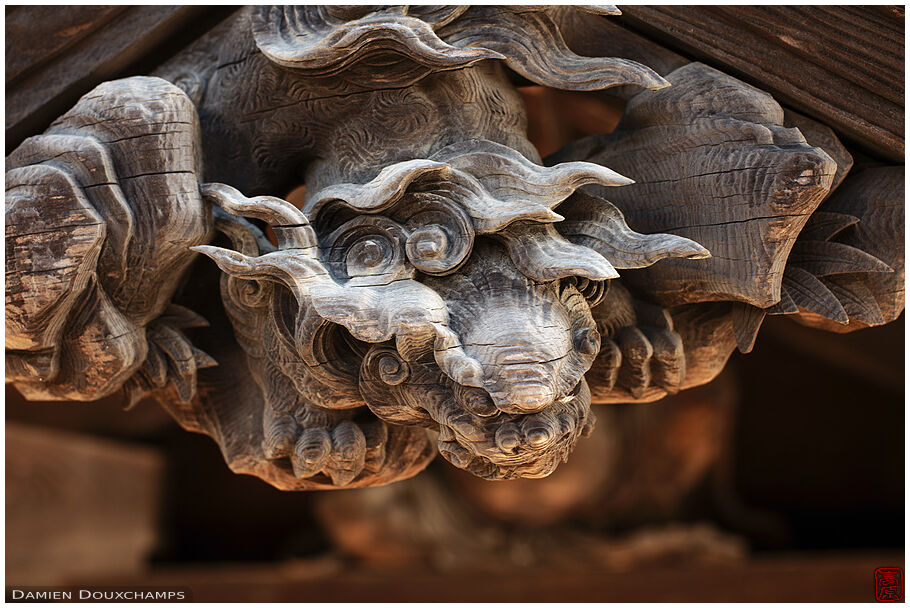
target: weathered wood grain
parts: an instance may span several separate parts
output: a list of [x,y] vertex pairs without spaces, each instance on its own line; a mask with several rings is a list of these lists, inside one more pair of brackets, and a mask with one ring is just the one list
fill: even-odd
[[647,34],[697,59],[701,59],[775,95],[780,101],[834,128],[837,132],[890,161],[904,162],[904,10],[897,7],[833,6],[751,7],[716,6],[712,7],[624,6],[620,23]]
[[[243,430],[262,437],[262,453],[274,466],[293,473],[281,487],[365,485],[383,479],[373,469],[392,465],[369,457],[372,427],[364,407],[386,423],[415,425],[438,431],[438,451],[453,463],[486,478],[538,477],[550,473],[588,427],[588,395],[582,377],[598,353],[600,341],[587,307],[604,292],[597,284],[618,275],[616,269],[648,266],[665,257],[704,257],[708,252],[687,238],[631,232],[619,211],[601,200],[600,230],[579,230],[575,243],[549,225],[563,218],[551,210],[584,184],[621,185],[629,181],[591,162],[542,167],[525,135],[520,103],[502,69],[475,61],[497,57],[531,80],[576,91],[638,82],[655,88],[666,84],[650,70],[626,60],[579,57],[566,48],[548,8],[523,11],[477,8],[425,13],[429,10],[304,8],[249,10],[159,71],[199,97],[205,145],[257,150],[252,162],[243,154],[217,155],[206,171],[210,179],[243,183],[238,190],[214,183],[206,186],[207,195],[228,214],[268,221],[276,237],[277,251],[246,223],[227,217],[220,224],[235,249],[201,248],[228,275],[222,287],[224,302],[266,403],[260,429]],[[278,198],[247,196],[279,188],[293,171],[305,171],[307,188],[302,212]],[[364,59],[378,48],[392,48],[401,56],[385,74],[365,69]],[[656,382],[674,389],[683,375],[656,357]],[[638,365],[613,361],[618,374],[637,378]],[[251,92],[235,85],[246,77],[257,80]],[[332,78],[343,64],[348,73],[344,83]],[[356,46],[339,44],[350,36],[359,37]],[[495,113],[479,112],[477,107],[497,107]]]
[[21,7],[5,14],[6,85],[12,83],[25,72],[36,68],[43,63],[48,62],[112,20],[122,13],[127,7],[107,6],[92,6],[70,7],[66,9],[46,6],[42,7]]
[[814,297],[792,298],[800,313],[793,318],[802,323],[831,331],[846,332],[890,322],[896,319],[904,309],[904,167],[876,167],[848,176],[843,185],[822,205],[822,211],[841,220],[827,222],[827,230],[818,230],[797,241],[790,263],[800,273],[793,278],[795,289],[804,294],[810,290]]
[[211,227],[210,212],[203,206],[196,175],[200,167],[195,110],[182,91],[159,78],[138,77],[103,84],[87,94],[42,135],[31,137],[7,157],[6,212],[8,252],[6,302],[7,334],[7,376],[29,399],[90,401],[112,394],[125,384],[135,400],[152,388],[175,380],[182,388],[181,397],[189,399],[196,367],[215,363],[189,345],[177,330],[205,323],[193,314],[169,306],[193,254],[187,248],[208,240]]
[[131,65],[162,49],[161,44],[183,28],[205,20],[210,9],[188,6],[23,6],[7,15],[5,24],[6,70],[6,136],[8,153],[27,136],[43,130],[54,118],[68,109],[81,96],[105,80],[118,77]]
[[676,258],[642,270],[629,271],[624,278],[662,305],[727,300],[768,307],[780,300],[780,285],[786,260],[799,231],[830,189],[837,166],[823,150],[808,145],[799,130],[783,128],[783,110],[770,96],[703,64],[690,64],[667,75],[673,86],[659,91],[641,93],[630,100],[622,121],[615,133],[578,140],[550,158],[550,162],[585,159],[613,167],[636,180],[634,185],[610,190],[587,188],[617,205],[635,229],[645,232],[668,232],[688,237],[710,250],[712,257],[706,260]]
[[[40,135],[28,138],[7,158],[7,363],[8,375],[28,398],[91,400],[124,388],[130,402],[152,392],[185,428],[213,436],[232,470],[258,476],[285,490],[361,487],[404,479],[418,473],[437,451],[454,465],[488,480],[549,475],[593,426],[590,404],[652,401],[714,378],[736,345],[748,352],[766,313],[792,314],[813,308],[834,319],[878,323],[903,309],[893,284],[858,287],[844,275],[894,275],[903,258],[894,239],[879,239],[888,253],[838,240],[853,233],[868,242],[898,209],[893,192],[860,208],[815,211],[853,162],[831,129],[794,113],[788,116],[771,96],[709,66],[681,62],[679,56],[623,30],[602,26],[610,7],[255,7],[242,9],[172,58],[151,77],[134,77],[98,85]],[[7,111],[16,129],[33,119],[26,93],[57,103],[108,65],[123,65],[184,19],[189,9],[130,7],[84,11],[75,29],[60,30],[60,14],[43,26],[63,36],[45,41],[15,62]],[[527,135],[524,108],[506,67],[534,84],[587,93],[617,87],[628,103],[616,132],[575,142],[544,165]],[[173,299],[206,288],[201,311],[219,320],[211,355],[194,346],[207,322]],[[213,298],[215,267],[205,260],[190,280],[194,252],[204,253],[221,268],[221,299]],[[610,46],[655,59],[666,79],[647,66],[604,51]],[[298,205],[275,196],[305,185]],[[91,40],[107,30],[109,40],[99,48]],[[83,71],[62,69],[78,58]]]

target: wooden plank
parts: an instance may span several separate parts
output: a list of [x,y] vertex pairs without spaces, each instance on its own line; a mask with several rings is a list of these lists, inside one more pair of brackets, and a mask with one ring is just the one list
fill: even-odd
[[898,8],[845,6],[736,6],[624,6],[620,23],[662,41],[675,50],[715,66],[771,93],[779,100],[827,124],[856,143],[890,161],[904,162],[904,33],[903,10]]
[[8,85],[25,72],[36,68],[44,62],[49,61],[87,36],[94,33],[127,8],[120,6],[73,6],[61,11],[61,7],[47,6],[30,6],[7,14],[5,46],[6,52],[6,84]]
[[51,585],[64,583],[74,578],[92,576],[135,575],[143,571],[145,562],[157,539],[156,531],[164,460],[157,451],[82,435],[15,423],[6,423],[6,582],[15,585]]
[[423,568],[385,569],[343,568],[336,562],[314,561],[262,566],[168,569],[137,579],[93,581],[103,584],[132,585],[190,586],[194,601],[209,602],[302,602],[368,602],[372,601],[415,602],[578,602],[678,602],[682,601],[725,602],[797,602],[873,602],[875,595],[874,570],[878,567],[903,567],[904,557],[898,553],[863,555],[796,556],[758,559],[739,564],[696,565],[688,564],[664,565],[624,572],[606,572],[601,569],[545,569],[538,567],[435,572]]
[[[162,42],[177,34],[184,27],[197,25],[211,9],[195,6],[159,6],[102,7],[26,6],[7,14],[6,31],[7,83],[6,98],[6,133],[8,153],[26,137],[41,131],[54,119],[72,106],[80,96],[102,81],[120,77],[130,65],[156,51]],[[166,49],[171,54],[179,49]]]

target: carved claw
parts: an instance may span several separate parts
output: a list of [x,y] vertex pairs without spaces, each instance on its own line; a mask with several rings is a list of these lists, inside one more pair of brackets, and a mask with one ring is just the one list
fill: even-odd
[[358,426],[349,421],[342,421],[332,432],[332,460],[327,472],[337,486],[344,486],[350,483],[364,468],[366,452],[366,441],[363,433]]
[[685,377],[686,365],[682,339],[678,334],[670,330],[643,326],[641,330],[646,338],[651,343],[653,351],[651,362],[652,385],[657,386],[665,390],[670,394],[674,394],[679,391]]
[[294,451],[296,438],[298,430],[297,424],[293,417],[287,414],[278,415],[267,427],[263,443],[263,451],[267,459],[275,459],[289,457]]
[[601,350],[588,377],[596,402],[613,403],[642,400],[650,401],[679,391],[686,376],[686,360],[682,338],[674,329],[671,317],[665,308],[635,299],[619,284],[613,284],[602,304],[593,311],[602,337]]
[[636,399],[641,397],[651,381],[650,361],[654,352],[652,345],[642,331],[636,327],[626,327],[619,330],[615,339],[622,353],[622,363],[619,373],[618,382],[632,394]]
[[323,474],[329,477],[334,485],[340,487],[347,486],[366,470],[374,472],[381,468],[385,457],[385,447],[388,437],[388,431],[382,422],[368,423],[364,428],[349,420],[342,420],[332,426],[330,421],[314,426],[305,427],[306,421],[324,417],[305,412],[297,418],[290,414],[268,411],[266,416],[262,448],[265,459],[274,460],[289,458],[295,478],[303,479]]
[[325,465],[332,450],[331,438],[326,430],[321,428],[305,429],[294,447],[294,451],[291,457],[294,473],[299,478],[310,477],[319,473]]

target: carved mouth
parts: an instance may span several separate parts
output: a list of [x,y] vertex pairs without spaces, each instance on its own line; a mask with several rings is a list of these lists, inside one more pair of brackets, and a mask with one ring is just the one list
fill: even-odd
[[500,412],[491,416],[482,416],[468,410],[472,406],[465,403],[464,391],[454,399],[447,400],[442,407],[429,413],[439,426],[438,448],[441,454],[454,465],[486,479],[506,479],[536,477],[544,477],[553,472],[560,462],[565,462],[579,438],[593,428],[594,417],[590,410],[590,392],[583,378],[570,392],[552,401],[550,405],[533,414],[512,414]]

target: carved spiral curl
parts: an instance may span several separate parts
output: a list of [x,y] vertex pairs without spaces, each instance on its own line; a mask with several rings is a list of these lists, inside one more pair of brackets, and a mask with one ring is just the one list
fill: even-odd
[[327,237],[322,244],[326,262],[331,273],[338,278],[349,279],[357,277],[371,277],[397,275],[406,270],[406,257],[404,251],[404,244],[407,239],[407,232],[400,224],[382,216],[357,217],[344,223]]
[[443,275],[453,272],[464,263],[473,248],[474,232],[470,217],[462,210],[435,193],[414,193],[414,207],[422,210],[409,218],[406,225],[411,232],[408,236],[405,248],[408,259],[416,268],[428,274]]
[[395,348],[384,345],[374,345],[364,357],[360,367],[359,382],[361,392],[370,410],[382,420],[394,424],[414,425],[435,428],[435,423],[429,415],[411,396],[411,388],[408,383],[417,383],[425,392],[424,397],[434,398],[428,395],[432,392],[441,394],[444,390],[438,379],[423,377],[420,365],[413,367],[401,357]]

